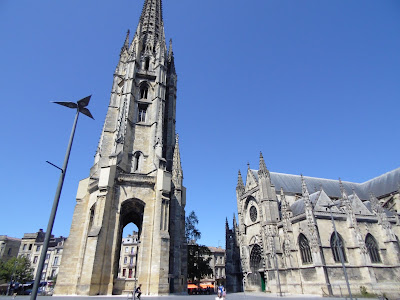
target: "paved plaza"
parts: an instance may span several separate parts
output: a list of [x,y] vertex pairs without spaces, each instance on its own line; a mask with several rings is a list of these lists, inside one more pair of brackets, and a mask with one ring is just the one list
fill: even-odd
[[[346,299],[350,298],[330,297],[323,297],[315,295],[285,295],[280,297],[275,294],[255,293],[247,294],[241,293],[233,293],[227,295],[226,300],[259,300],[263,299],[267,300],[284,299],[297,300],[318,299],[330,300]],[[127,296],[59,296],[38,296],[36,300],[90,300],[111,300],[127,300]],[[215,300],[217,295],[213,295],[179,295],[157,296],[142,296],[141,298],[144,300],[154,300],[158,299],[171,300],[181,300],[185,299],[196,300]],[[15,300],[30,300],[29,296],[16,296]],[[0,296],[0,300],[10,300],[13,298],[10,296]],[[366,299],[366,298],[352,298],[355,299]],[[132,300],[131,298],[128,300]],[[370,299],[374,298],[367,298]]]

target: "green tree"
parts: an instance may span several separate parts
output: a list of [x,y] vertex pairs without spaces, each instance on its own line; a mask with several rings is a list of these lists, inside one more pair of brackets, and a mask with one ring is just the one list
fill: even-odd
[[190,211],[192,212],[186,217],[185,224],[185,231],[186,239],[188,244],[194,243],[199,239],[201,238],[201,233],[196,227],[198,223],[198,219],[194,211]]
[[34,270],[31,266],[30,260],[25,257],[20,257],[16,258],[12,258],[6,262],[0,262],[0,280],[4,280],[8,283],[12,279],[17,282],[22,283],[33,280],[33,270]]
[[213,274],[213,272],[209,265],[211,258],[211,252],[207,246],[195,244],[190,244],[192,245],[188,245],[188,279],[192,282],[199,281],[201,279]]
[[208,275],[212,275],[213,272],[209,265],[211,258],[211,253],[208,247],[203,245],[198,245],[197,240],[201,238],[201,233],[196,226],[199,222],[197,216],[193,210],[186,219],[185,226],[185,230],[186,238],[188,245],[188,280],[192,282],[198,281]]

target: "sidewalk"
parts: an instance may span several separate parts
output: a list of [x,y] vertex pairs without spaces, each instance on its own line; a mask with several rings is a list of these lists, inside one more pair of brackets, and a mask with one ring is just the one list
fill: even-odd
[[[263,299],[274,300],[284,299],[286,298],[292,300],[302,300],[313,299],[334,300],[345,299],[347,298],[331,297],[324,297],[316,295],[307,295],[303,294],[297,295],[284,295],[281,297],[275,294],[261,293],[235,293],[227,294],[226,300],[259,300]],[[118,296],[38,296],[36,300],[106,300],[127,300],[126,296],[116,295]],[[158,299],[173,300],[182,300],[186,299],[195,300],[215,300],[217,295],[177,295],[155,296],[150,296],[142,295],[141,300],[154,300]],[[20,295],[16,296],[15,300],[29,300],[31,296],[24,296]],[[12,296],[0,296],[0,300],[12,300]],[[356,298],[360,300],[365,298]],[[367,299],[370,300],[371,298]]]

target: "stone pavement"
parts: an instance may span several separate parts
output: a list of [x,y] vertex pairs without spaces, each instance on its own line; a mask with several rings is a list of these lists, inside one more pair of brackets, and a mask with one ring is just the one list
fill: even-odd
[[[280,297],[275,294],[255,293],[233,293],[227,295],[226,300],[262,300],[260,299],[269,300],[287,299],[294,300],[306,300],[311,299],[316,300],[320,298],[324,300],[330,300],[347,299],[345,298],[341,298],[323,297],[316,295],[285,295]],[[38,296],[36,300],[105,300],[127,300],[127,296],[58,296]],[[171,300],[182,300],[186,299],[195,300],[215,300],[217,295],[213,295],[179,295],[157,296],[142,296],[141,299],[144,300],[154,300],[158,299]],[[15,300],[29,300],[31,296],[16,296]],[[12,300],[12,296],[0,296],[0,300]],[[362,298],[356,298],[359,299],[364,299]]]

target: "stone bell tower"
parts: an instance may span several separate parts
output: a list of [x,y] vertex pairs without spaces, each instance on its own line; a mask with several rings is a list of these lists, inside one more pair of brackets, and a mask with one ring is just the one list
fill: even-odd
[[161,0],[145,0],[138,26],[131,43],[128,31],[114,75],[109,106],[92,168],[89,177],[80,181],[77,194],[77,200],[69,237],[66,243],[55,292],[58,295],[103,295],[120,294],[127,290],[132,290],[135,279],[125,279],[117,278],[123,227],[132,222],[138,227],[140,244],[137,257],[136,284],[142,284],[143,294],[151,295],[185,292],[187,268],[186,264],[185,223],[185,188],[182,184],[183,177],[177,136],[175,132],[177,79],[171,40],[167,51],[164,33]]

